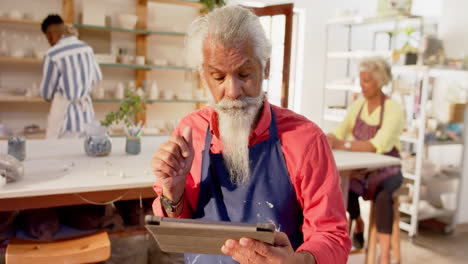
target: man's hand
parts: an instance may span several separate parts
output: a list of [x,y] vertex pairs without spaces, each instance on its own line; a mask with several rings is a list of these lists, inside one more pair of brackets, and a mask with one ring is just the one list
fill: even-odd
[[223,253],[232,257],[233,259],[241,264],[316,264],[314,257],[308,251],[303,251],[295,253],[286,234],[282,232],[276,232],[275,237],[274,246],[271,246],[259,241],[247,238],[242,238],[238,241],[230,239],[226,241],[224,245],[221,249]]
[[158,149],[153,157],[151,164],[153,171],[155,174],[162,187],[164,196],[169,199],[175,202],[179,201],[182,197],[184,191],[187,175],[191,168],[194,156],[194,151],[192,139],[192,127],[186,127],[181,136],[173,136]]

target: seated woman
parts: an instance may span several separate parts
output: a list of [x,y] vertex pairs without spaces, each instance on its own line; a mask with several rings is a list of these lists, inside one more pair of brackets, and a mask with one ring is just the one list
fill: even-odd
[[[335,149],[362,152],[372,152],[399,157],[400,145],[399,137],[404,124],[404,115],[403,110],[399,103],[387,97],[382,91],[382,87],[391,81],[391,69],[389,65],[383,58],[377,57],[364,59],[360,64],[360,81],[363,97],[352,104],[348,111],[345,119],[332,133],[327,135],[330,145]],[[393,193],[402,183],[402,176],[399,165],[372,171],[355,171],[352,175],[347,209],[351,219],[350,226],[355,221],[353,243],[356,248],[363,248],[363,238],[364,224],[360,214],[358,198],[362,195],[365,200],[373,200],[375,204],[375,216],[381,253],[380,264],[390,263],[390,236],[392,231],[393,213]]]

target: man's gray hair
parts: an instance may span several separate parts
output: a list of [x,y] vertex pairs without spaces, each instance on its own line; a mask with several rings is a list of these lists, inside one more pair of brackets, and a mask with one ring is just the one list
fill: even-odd
[[390,82],[392,78],[391,67],[390,65],[384,58],[376,56],[377,57],[370,57],[363,59],[360,63],[359,68],[360,72],[370,72],[379,85],[379,86],[383,87],[384,86]]
[[199,69],[203,62],[203,55],[202,53],[203,43],[208,34],[215,39],[213,40],[224,46],[233,47],[249,42],[253,45],[255,54],[262,64],[263,69],[271,54],[271,45],[265,33],[258,17],[248,9],[233,5],[216,9],[204,16],[199,17],[190,25],[186,41],[186,56],[188,65]]

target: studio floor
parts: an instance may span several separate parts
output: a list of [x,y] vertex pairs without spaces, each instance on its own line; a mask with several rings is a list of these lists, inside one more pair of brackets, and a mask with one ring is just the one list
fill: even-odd
[[[468,257],[468,233],[457,234],[449,236],[428,230],[421,230],[420,234],[415,238],[414,242],[410,242],[406,232],[401,232],[402,242],[401,240],[402,258],[402,264],[418,264],[427,263],[450,264],[466,264]],[[351,255],[347,264],[363,264],[365,258],[363,254]]]

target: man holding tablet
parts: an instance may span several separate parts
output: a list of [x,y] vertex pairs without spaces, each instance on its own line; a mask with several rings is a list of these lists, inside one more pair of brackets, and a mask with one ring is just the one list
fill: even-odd
[[152,159],[152,167],[157,179],[154,188],[158,196],[153,205],[154,214],[158,216],[249,223],[274,223],[277,229],[273,246],[246,238],[238,240],[228,239],[220,250],[226,255],[185,254],[186,263],[293,263],[346,263],[350,247],[345,209],[339,184],[339,178],[332,153],[326,137],[318,127],[306,118],[286,109],[270,105],[262,89],[262,81],[268,78],[271,47],[257,16],[248,10],[237,6],[228,6],[216,10],[196,20],[189,30],[187,42],[189,55],[194,56],[193,66],[197,66],[203,83],[211,92],[214,103],[186,116],[179,124],[169,140],[160,146]]

